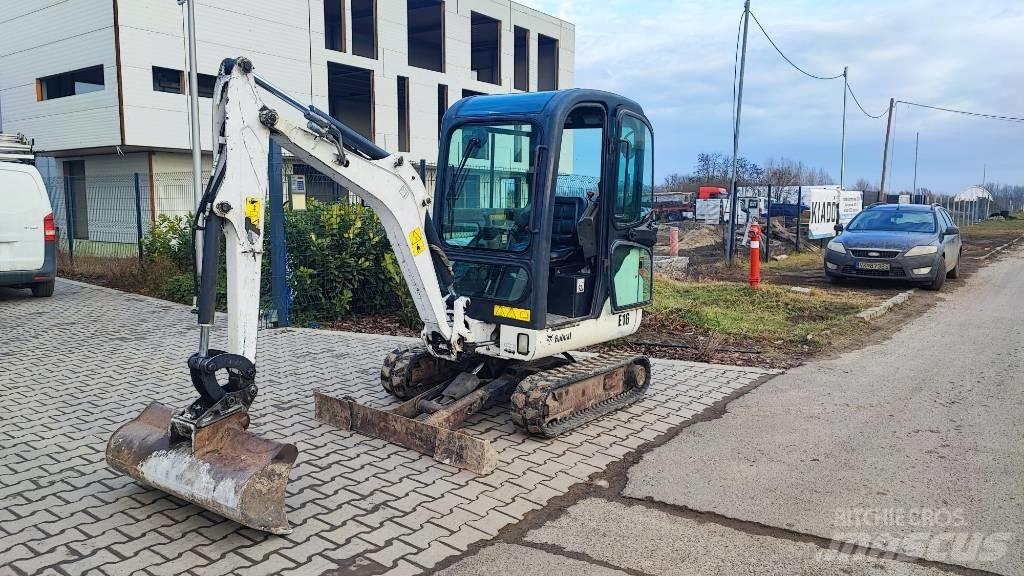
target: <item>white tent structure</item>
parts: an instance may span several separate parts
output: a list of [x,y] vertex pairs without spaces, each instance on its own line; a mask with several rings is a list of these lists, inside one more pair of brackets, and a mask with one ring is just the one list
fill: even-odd
[[961,191],[955,198],[955,201],[960,202],[974,202],[980,200],[992,201],[992,195],[988,190],[981,186],[969,186]]
[[961,225],[973,223],[988,217],[990,209],[993,205],[993,198],[990,192],[982,186],[969,186],[955,196],[947,207],[956,223]]

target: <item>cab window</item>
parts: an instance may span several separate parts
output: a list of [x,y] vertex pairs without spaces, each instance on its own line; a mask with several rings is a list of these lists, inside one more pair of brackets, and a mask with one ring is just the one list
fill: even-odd
[[652,209],[654,184],[653,173],[653,138],[650,130],[645,123],[635,116],[626,114],[622,116],[620,123],[620,138],[618,144],[618,168],[614,215],[616,227],[623,228],[638,224]]
[[535,155],[530,152],[536,148],[536,134],[529,123],[509,123],[496,125],[466,124],[454,130],[449,141],[444,200],[440,227],[444,242],[450,246],[511,252],[522,252],[528,248],[531,240],[530,225],[533,203],[532,191]]

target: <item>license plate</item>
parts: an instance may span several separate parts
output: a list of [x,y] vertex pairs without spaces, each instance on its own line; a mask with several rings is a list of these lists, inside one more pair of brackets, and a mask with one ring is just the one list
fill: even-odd
[[890,264],[882,262],[857,262],[857,268],[864,270],[890,270]]

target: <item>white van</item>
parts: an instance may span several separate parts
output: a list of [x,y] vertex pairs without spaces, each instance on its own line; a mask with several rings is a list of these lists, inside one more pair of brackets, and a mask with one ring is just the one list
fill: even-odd
[[57,235],[51,205],[44,185],[36,166],[27,163],[0,161],[0,286],[30,289],[35,297],[49,297],[53,294],[56,269]]

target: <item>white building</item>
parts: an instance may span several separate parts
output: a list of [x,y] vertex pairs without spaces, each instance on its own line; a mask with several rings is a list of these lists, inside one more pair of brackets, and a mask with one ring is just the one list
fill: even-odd
[[[439,120],[448,106],[466,94],[561,89],[573,85],[574,25],[508,0],[196,0],[199,87],[203,150],[210,151],[210,95],[220,61],[245,54],[254,62],[259,73],[296,97],[330,112],[386,149],[407,152],[408,159],[436,160]],[[6,3],[0,19],[0,109],[4,132],[21,132],[34,139],[37,154],[55,158],[55,175],[70,175],[77,181],[137,173],[149,179],[153,214],[161,210],[160,185],[153,186],[153,174],[191,171],[183,8],[173,0],[34,0]],[[75,204],[91,200],[92,186],[74,190]]]

